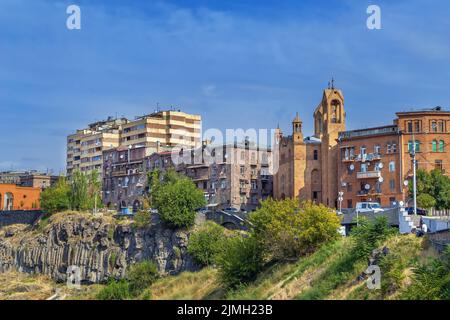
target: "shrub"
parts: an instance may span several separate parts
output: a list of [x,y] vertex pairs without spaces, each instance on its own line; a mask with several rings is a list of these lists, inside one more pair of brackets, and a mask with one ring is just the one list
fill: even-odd
[[238,236],[227,239],[224,244],[223,249],[219,254],[216,261],[219,269],[219,279],[222,284],[229,288],[236,288],[241,285],[253,280],[262,269],[263,265],[263,254],[259,242],[253,237],[248,237],[246,238],[239,236]]
[[147,228],[150,226],[151,220],[151,213],[147,211],[141,210],[134,215],[134,226],[139,229]]
[[207,221],[200,229],[191,235],[188,246],[188,251],[192,256],[197,263],[207,266],[215,263],[215,260],[223,245],[225,238],[224,228],[212,222]]
[[361,219],[359,222],[359,226],[353,229],[351,233],[352,238],[354,239],[355,245],[353,249],[353,254],[358,258],[364,258],[369,256],[375,248],[379,245],[390,236],[396,233],[396,230],[390,226],[386,217],[382,216],[376,218],[372,221],[365,219]]
[[116,280],[111,280],[108,284],[108,285],[101,289],[98,293],[96,297],[99,300],[123,300],[130,299],[131,297],[129,289],[129,285],[127,281],[126,280],[114,281]]
[[417,202],[419,207],[423,208],[428,209],[432,208],[436,206],[436,201],[431,195],[424,193],[417,196]]
[[302,254],[311,252],[324,243],[335,239],[338,235],[338,229],[340,225],[339,219],[333,210],[322,205],[315,205],[310,202],[306,202],[300,205],[297,199],[290,199],[279,201],[270,199],[263,201],[260,208],[249,216],[252,227],[251,233],[255,236],[271,257],[278,260],[283,259],[296,258]]
[[156,178],[152,178],[151,200],[152,204],[157,210],[162,220],[172,227],[177,228],[189,227],[194,224],[196,215],[196,209],[204,206],[206,202],[202,191],[197,188],[191,180],[172,171],[168,171],[161,181]]
[[131,266],[129,271],[127,274],[126,279],[129,284],[129,292],[131,296],[136,296],[140,294],[144,290],[150,286],[159,276],[157,267],[155,263],[149,260],[138,263]]

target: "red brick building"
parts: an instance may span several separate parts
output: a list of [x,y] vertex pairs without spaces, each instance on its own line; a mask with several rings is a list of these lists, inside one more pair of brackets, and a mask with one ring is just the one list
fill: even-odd
[[379,202],[383,207],[388,207],[401,200],[408,201],[408,188],[403,182],[410,179],[412,175],[412,161],[410,153],[415,143],[417,167],[427,170],[438,169],[448,175],[450,171],[450,111],[445,111],[438,107],[433,109],[403,112],[398,112],[393,125],[350,131],[340,132],[338,142],[340,150],[338,164],[339,191],[344,192],[342,208],[354,208],[356,202],[367,201]]

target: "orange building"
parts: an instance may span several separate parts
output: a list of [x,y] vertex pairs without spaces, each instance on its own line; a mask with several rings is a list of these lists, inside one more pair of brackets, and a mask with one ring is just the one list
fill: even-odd
[[21,187],[14,184],[0,184],[0,211],[5,210],[37,210],[41,207],[39,202],[41,189],[40,188],[26,187]]

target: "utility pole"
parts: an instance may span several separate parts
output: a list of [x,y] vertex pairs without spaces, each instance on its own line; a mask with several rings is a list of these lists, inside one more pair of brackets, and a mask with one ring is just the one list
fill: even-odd
[[412,150],[410,151],[411,159],[412,157],[413,173],[413,189],[414,215],[417,216],[417,189],[416,170],[416,143],[414,133],[413,131],[412,138]]

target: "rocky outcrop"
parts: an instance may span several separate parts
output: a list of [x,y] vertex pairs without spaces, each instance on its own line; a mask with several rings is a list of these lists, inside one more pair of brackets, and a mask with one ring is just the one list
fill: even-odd
[[51,276],[55,281],[66,281],[68,270],[72,270],[74,265],[81,274],[82,283],[95,283],[104,282],[111,278],[120,278],[124,276],[128,267],[132,264],[147,259],[155,261],[162,275],[176,274],[182,271],[197,269],[192,259],[187,253],[187,244],[190,232],[183,230],[173,230],[167,227],[162,223],[157,215],[153,215],[149,227],[138,229],[127,223],[121,223],[111,218],[96,218],[83,214],[72,214],[65,216],[60,215],[53,217],[49,225],[42,231],[30,230],[6,237],[7,229],[0,236],[0,273],[12,269],[16,269],[22,272],[43,274]]

